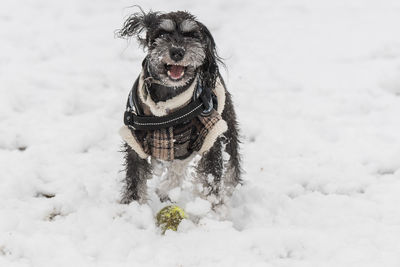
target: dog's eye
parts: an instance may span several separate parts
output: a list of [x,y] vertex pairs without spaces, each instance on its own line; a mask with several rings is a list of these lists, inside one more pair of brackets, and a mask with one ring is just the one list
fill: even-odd
[[158,32],[155,38],[163,38],[167,37],[169,33],[166,31],[161,31],[159,32]]
[[154,35],[154,37],[150,40],[152,40],[151,42],[151,46],[154,47],[157,45],[156,40],[160,38],[166,39],[164,38],[168,37],[169,33],[170,32],[164,31],[159,31],[158,33]]
[[188,32],[184,32],[182,33],[184,37],[194,38],[198,38],[196,39],[200,38],[200,35],[195,31],[192,31]]

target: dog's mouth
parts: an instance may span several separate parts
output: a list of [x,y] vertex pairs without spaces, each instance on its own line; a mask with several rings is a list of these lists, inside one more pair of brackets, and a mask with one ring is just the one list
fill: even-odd
[[185,73],[186,67],[182,65],[179,65],[165,64],[165,68],[167,72],[168,77],[172,80],[177,81],[181,79],[184,75]]

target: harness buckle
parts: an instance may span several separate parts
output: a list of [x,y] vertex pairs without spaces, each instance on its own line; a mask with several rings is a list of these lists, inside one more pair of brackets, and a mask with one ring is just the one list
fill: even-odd
[[[202,116],[206,116],[205,117],[210,115],[213,109],[213,102],[211,97],[209,100],[208,98],[208,102],[206,99],[201,99],[203,100],[203,104],[205,107],[205,108],[201,113]],[[205,100],[207,101],[204,101]]]
[[135,128],[132,125],[132,119],[131,112],[127,111],[125,111],[124,114],[124,124],[129,126],[130,127]]
[[201,82],[198,82],[196,90],[193,96],[193,100],[200,98],[203,104],[204,108],[202,112],[201,111],[201,116],[205,117],[210,115],[212,111],[214,105],[213,104],[213,99],[211,90],[207,89],[208,88],[204,89],[202,85],[201,87]]

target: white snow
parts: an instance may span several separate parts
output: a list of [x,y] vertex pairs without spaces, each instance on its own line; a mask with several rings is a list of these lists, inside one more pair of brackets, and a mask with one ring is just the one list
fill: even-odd
[[[400,266],[400,2],[395,0],[335,0],[163,1],[98,1],[2,0],[0,8],[0,266],[114,266]],[[184,221],[177,232],[168,231],[162,236],[154,224],[154,216],[162,205],[153,200],[146,205],[119,205],[122,174],[121,140],[118,134],[127,95],[140,70],[144,53],[133,41],[114,39],[114,31],[122,25],[125,16],[135,11],[134,4],[139,4],[146,10],[189,10],[208,26],[228,67],[224,75],[235,102],[242,130],[245,184],[233,194],[226,220],[209,212],[197,222]],[[192,202],[192,209],[202,214],[207,212],[204,203]],[[186,197],[185,192],[176,189],[169,194],[173,198]]]
[[199,197],[198,196],[195,200],[187,203],[185,208],[185,212],[197,216],[203,216],[207,215],[208,211],[209,213],[211,209],[211,204],[210,202]]

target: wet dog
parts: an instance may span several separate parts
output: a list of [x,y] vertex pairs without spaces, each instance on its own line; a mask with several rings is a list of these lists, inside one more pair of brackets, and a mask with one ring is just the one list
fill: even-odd
[[236,185],[241,182],[238,126],[231,96],[227,90],[219,71],[218,64],[223,64],[216,51],[216,45],[210,31],[190,13],[181,11],[168,13],[154,12],[145,12],[141,11],[128,17],[121,29],[116,34],[122,38],[136,37],[142,47],[148,52],[142,64],[143,68],[129,95],[125,118],[125,126],[119,131],[125,142],[125,161],[126,170],[125,187],[122,202],[128,203],[134,200],[142,203],[146,201],[146,181],[162,167],[167,167],[167,178],[157,192],[161,200],[168,200],[168,190],[179,185],[191,160],[196,156],[200,157],[196,164],[196,178],[201,184],[199,192],[204,199],[208,199],[214,204],[219,204],[232,193]]

